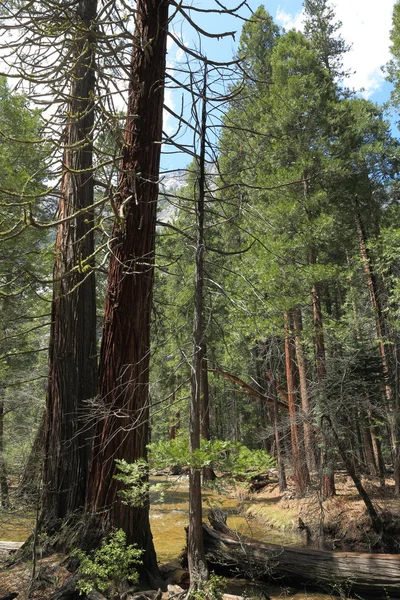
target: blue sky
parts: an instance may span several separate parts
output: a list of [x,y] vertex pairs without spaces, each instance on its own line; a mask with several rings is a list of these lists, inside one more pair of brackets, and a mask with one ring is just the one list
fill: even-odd
[[[347,83],[368,98],[379,103],[386,102],[390,93],[390,86],[384,79],[381,68],[389,58],[391,19],[395,0],[352,0],[333,0],[336,16],[342,23],[341,35],[352,48],[345,58],[345,67],[353,73]],[[186,46],[200,48],[210,58],[222,61],[231,59],[237,49],[243,22],[237,18],[215,14],[201,14],[191,10],[190,15],[204,30],[216,33],[233,30],[237,32],[234,41],[231,37],[217,40],[198,36],[191,27],[180,18],[174,21],[171,30]],[[288,30],[292,28],[302,29],[302,0],[270,0],[263,4],[278,24]],[[169,67],[171,68],[182,60],[182,51],[170,41],[168,52]],[[165,102],[174,109],[179,111],[182,96],[168,89]],[[165,168],[177,168],[182,166],[182,157],[164,157],[163,164]],[[202,8],[217,8],[215,0],[195,0],[190,5]],[[248,0],[248,7],[254,11],[261,4],[260,0]],[[166,116],[165,123],[166,130],[173,131],[173,120]],[[227,0],[223,2],[229,8],[236,6],[241,0]],[[244,6],[239,13],[244,17],[249,17],[251,12]]]

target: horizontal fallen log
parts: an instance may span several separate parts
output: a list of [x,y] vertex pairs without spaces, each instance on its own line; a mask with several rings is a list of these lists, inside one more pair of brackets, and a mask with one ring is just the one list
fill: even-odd
[[213,528],[203,523],[204,546],[207,560],[212,567],[223,566],[238,570],[248,577],[257,579],[264,578],[282,583],[288,581],[298,584],[308,584],[331,591],[355,593],[385,598],[400,595],[400,555],[321,551],[307,548],[287,547],[255,541],[230,530],[224,523],[213,523]]

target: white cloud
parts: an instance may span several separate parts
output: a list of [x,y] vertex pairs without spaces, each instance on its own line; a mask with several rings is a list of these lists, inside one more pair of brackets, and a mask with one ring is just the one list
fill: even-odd
[[[342,22],[341,36],[353,47],[344,57],[344,67],[353,73],[346,83],[357,90],[364,88],[363,95],[368,97],[380,88],[384,80],[381,68],[389,59],[390,33],[393,7],[396,0],[382,0],[378,3],[374,0],[336,0],[335,5],[336,18]],[[276,16],[278,22],[286,28],[302,29],[303,12],[290,15],[279,7]]]

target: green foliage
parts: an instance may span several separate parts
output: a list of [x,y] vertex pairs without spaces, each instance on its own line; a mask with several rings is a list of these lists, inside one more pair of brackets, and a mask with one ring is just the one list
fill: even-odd
[[122,529],[118,529],[110,535],[107,540],[103,540],[100,548],[94,551],[93,556],[88,555],[86,552],[79,550],[74,551],[73,555],[80,560],[79,572],[80,578],[77,586],[80,594],[88,594],[94,589],[107,593],[109,598],[117,598],[122,590],[122,586],[125,582],[134,583],[138,581],[138,573],[137,568],[141,563],[141,556],[143,551],[139,549],[134,545],[128,545],[126,542],[126,535]]
[[208,580],[203,584],[202,588],[194,592],[193,597],[196,600],[222,600],[223,595],[226,587],[227,582],[226,578],[219,576],[212,572],[210,575]]
[[143,458],[132,463],[128,463],[123,459],[116,459],[115,461],[120,472],[113,477],[115,479],[125,484],[126,487],[118,492],[124,504],[135,507],[143,506],[147,501],[150,486],[147,478],[148,472],[148,463]]
[[151,467],[158,469],[174,465],[188,465],[200,470],[205,467],[211,467],[218,470],[231,473],[233,477],[245,477],[250,479],[254,475],[264,472],[268,469],[275,466],[275,460],[263,450],[251,450],[239,442],[216,440],[211,441],[201,440],[201,447],[190,454],[188,441],[183,435],[173,440],[157,442],[149,445],[149,458]]

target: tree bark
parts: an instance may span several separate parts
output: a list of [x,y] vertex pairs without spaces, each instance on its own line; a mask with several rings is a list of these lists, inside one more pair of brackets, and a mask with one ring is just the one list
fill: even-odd
[[149,440],[149,388],[150,328],[154,271],[154,261],[159,170],[161,143],[168,18],[168,0],[139,0],[136,4],[136,24],[131,59],[127,114],[116,204],[118,217],[113,230],[99,369],[99,398],[96,418],[97,422],[93,446],[87,501],[88,509],[96,515],[105,529],[121,528],[125,531],[128,543],[135,543],[145,551],[143,557],[143,570],[146,576],[159,575],[150,528],[148,498],[139,507],[122,504],[118,494],[121,485],[113,478],[117,471],[115,459],[124,459],[130,463],[146,456],[146,446]]
[[292,322],[293,316],[291,310],[284,313],[285,343],[285,359],[287,386],[288,405],[289,409],[293,466],[293,473],[297,492],[303,494],[306,490],[310,482],[305,453],[304,440],[298,423],[299,417],[297,405],[296,376],[295,350],[294,339],[292,332]]
[[273,409],[274,429],[274,433],[276,450],[276,454],[278,467],[279,491],[282,492],[287,489],[287,485],[285,469],[283,458],[281,439],[279,423],[279,414],[277,396],[277,392],[275,388],[273,388],[274,405]]
[[236,572],[243,573],[246,577],[269,578],[276,584],[276,581],[308,584],[317,586],[330,592],[340,593],[344,596],[358,594],[377,598],[398,597],[400,590],[400,556],[396,554],[369,554],[365,553],[324,551],[308,548],[288,547],[256,541],[241,535],[218,523],[216,527],[213,523],[214,530],[203,523],[204,542],[209,565],[216,568],[221,565],[226,565]]
[[[200,419],[201,415],[201,385],[204,351],[204,254],[205,250],[204,237],[205,193],[205,155],[207,112],[207,66],[205,63],[202,96],[202,103],[199,162],[198,189],[198,195],[196,211],[197,225],[195,280],[193,340],[194,341],[191,382],[190,408],[189,415],[189,445],[191,454],[200,447],[201,429]],[[188,539],[188,563],[190,579],[190,585],[187,598],[194,597],[197,591],[201,590],[208,577],[208,571],[204,553],[202,529],[202,510],[201,477],[200,470],[190,465],[189,478],[189,516]]]
[[311,416],[310,397],[308,388],[306,360],[303,347],[302,338],[302,329],[303,331],[301,310],[298,305],[293,311],[293,321],[294,327],[296,356],[299,374],[301,402],[304,419],[303,427],[304,429],[304,443],[306,452],[307,464],[310,471],[317,471],[316,453],[315,455],[316,445],[314,430],[311,421]]
[[[201,352],[201,438],[205,440],[210,440],[210,399],[208,375],[208,366],[207,349],[205,341],[203,340]],[[216,479],[216,475],[211,467],[204,467],[202,472],[203,480],[206,481],[212,481]]]
[[43,453],[45,436],[46,414],[44,411],[30,452],[18,489],[18,497],[29,504],[37,503],[37,496],[41,481],[43,461]]
[[0,387],[0,503],[2,508],[6,509],[10,507],[9,490],[6,463],[4,453],[4,408],[5,404],[4,399],[4,390]]
[[384,392],[389,413],[389,420],[390,434],[392,446],[392,452],[395,481],[395,492],[398,497],[400,494],[400,398],[397,389],[397,385],[393,386],[393,380],[397,380],[398,365],[396,360],[392,361],[394,373],[391,373],[391,361],[387,343],[391,337],[384,313],[383,290],[383,283],[376,273],[373,259],[366,245],[366,237],[360,214],[356,212],[356,226],[360,250],[367,282],[371,304],[375,319],[376,334],[380,353],[384,380]]
[[[313,317],[315,337],[315,359],[318,384],[319,411],[322,417],[326,409],[325,401],[326,360],[322,313],[320,297],[320,289],[318,283],[314,283],[312,289]],[[321,438],[322,438],[320,483],[321,494],[323,499],[327,499],[335,496],[334,468],[333,447],[331,447],[329,431],[323,419],[321,421]],[[314,249],[311,253],[311,264],[315,264],[316,262]]]
[[95,397],[97,391],[96,312],[95,279],[92,260],[94,248],[93,225],[93,143],[95,76],[95,23],[97,8],[97,0],[80,0],[77,5],[76,14],[78,22],[74,52],[75,61],[71,75],[71,84],[62,178],[57,218],[63,221],[58,228],[55,250],[54,280],[49,358],[49,380],[46,401],[47,412],[41,523],[48,531],[56,530],[66,516],[84,506],[87,480],[91,433],[87,419],[87,402]]

